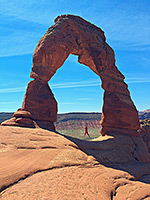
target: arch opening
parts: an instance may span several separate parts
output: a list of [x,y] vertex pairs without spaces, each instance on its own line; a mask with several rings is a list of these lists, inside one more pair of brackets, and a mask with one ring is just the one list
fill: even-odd
[[99,136],[100,128],[100,114],[102,110],[102,103],[103,91],[100,86],[101,84],[101,80],[91,69],[84,65],[77,62],[78,57],[74,55],[69,55],[68,59],[65,62],[62,67],[60,67],[50,81],[49,84],[52,89],[52,91],[55,95],[55,97],[58,103],[58,110],[57,121],[55,124],[56,131],[60,132],[63,134],[75,137],[82,139],[89,139],[88,135],[84,136],[84,130],[87,125],[88,131],[91,139],[95,138]]
[[77,62],[77,56],[71,55],[70,55],[68,59],[65,62],[62,67],[59,68],[55,74],[51,79],[49,82],[49,84],[52,89],[53,93],[54,93],[58,103],[58,113],[75,112],[101,112],[102,108],[102,100],[103,94],[102,96],[103,91],[100,86],[101,85],[101,81],[99,77],[92,71],[86,66]]

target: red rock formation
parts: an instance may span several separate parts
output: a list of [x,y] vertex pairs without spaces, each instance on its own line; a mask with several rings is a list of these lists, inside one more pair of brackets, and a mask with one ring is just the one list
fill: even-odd
[[19,126],[24,127],[37,128],[39,127],[50,130],[55,130],[54,124],[53,124],[57,119],[57,103],[47,83],[48,82],[43,82],[40,80],[34,80],[29,82],[22,106],[22,109],[18,109],[13,115],[13,118],[2,123],[2,125]]
[[[94,25],[77,16],[69,15],[63,15],[55,18],[55,25],[51,26],[43,37],[39,41],[33,55],[33,62],[32,71],[30,77],[36,80],[29,82],[22,109],[31,113],[33,121],[40,120],[53,123],[56,119],[57,110],[56,106],[56,102],[47,84],[47,83],[56,72],[63,64],[69,55],[70,54],[78,55],[78,62],[87,66],[101,78],[102,82],[102,88],[105,90],[104,95],[104,101],[101,124],[102,125],[101,132],[102,135],[109,134],[113,134],[113,132],[117,132],[127,134],[136,135],[140,126],[137,111],[130,97],[130,94],[127,85],[124,81],[124,77],[115,65],[115,59],[114,52],[110,46],[106,43],[104,33],[101,29]],[[3,125],[9,125],[9,120],[6,124],[4,121]]]
[[139,132],[145,143],[150,153],[150,119],[144,119],[146,120],[141,120],[141,127],[139,131]]

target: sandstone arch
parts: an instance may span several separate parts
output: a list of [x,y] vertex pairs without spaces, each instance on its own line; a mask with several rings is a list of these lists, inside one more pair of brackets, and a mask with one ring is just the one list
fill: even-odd
[[101,125],[102,125],[101,132],[102,135],[109,134],[113,134],[113,132],[135,135],[139,127],[139,123],[138,114],[135,106],[131,99],[127,84],[125,83],[123,74],[119,71],[115,65],[115,57],[114,52],[110,46],[106,43],[104,33],[101,29],[78,16],[68,15],[63,15],[55,18],[55,24],[49,28],[45,35],[40,39],[34,52],[32,71],[30,77],[35,79],[29,82],[22,106],[22,109],[20,109],[14,114],[12,119],[2,123],[2,125],[11,125],[33,127],[42,127],[50,130],[54,130],[53,122],[55,122],[57,118],[57,103],[48,85],[48,82],[55,73],[63,64],[70,54],[78,55],[78,62],[87,66],[101,78],[102,82],[102,87],[104,90],[104,94]]

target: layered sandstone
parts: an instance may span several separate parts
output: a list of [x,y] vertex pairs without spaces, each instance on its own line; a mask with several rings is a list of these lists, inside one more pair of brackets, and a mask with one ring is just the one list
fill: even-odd
[[[17,116],[12,120],[3,123],[2,125],[21,125],[22,122],[26,127],[33,122],[38,121],[43,123],[48,122],[52,125],[54,121],[56,121],[57,108],[56,101],[52,93],[47,84],[50,79],[63,64],[70,54],[78,55],[78,62],[87,66],[102,79],[102,87],[104,90],[104,101],[102,113],[101,127],[101,134],[103,135],[107,134],[110,135],[116,132],[123,134],[137,135],[137,131],[140,127],[139,123],[138,114],[135,106],[131,99],[127,84],[124,81],[125,78],[117,68],[115,64],[115,57],[114,52],[110,46],[106,43],[106,39],[102,30],[98,27],[86,21],[80,17],[71,15],[63,15],[55,18],[55,24],[49,28],[45,35],[39,41],[33,55],[33,63],[31,75],[30,77],[34,79],[28,85],[22,108],[23,111],[28,111],[33,117],[22,116],[19,122]],[[29,122],[24,122],[24,118],[30,118]],[[42,127],[40,124],[39,122],[39,126]]]

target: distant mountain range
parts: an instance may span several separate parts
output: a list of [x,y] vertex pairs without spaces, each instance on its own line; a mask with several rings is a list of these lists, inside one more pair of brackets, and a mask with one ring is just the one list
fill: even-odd
[[11,118],[13,114],[12,112],[0,112],[0,123],[1,123],[6,120]]
[[[85,125],[92,128],[99,128],[100,126],[101,113],[96,112],[98,113],[93,112],[93,113],[74,112],[72,113],[58,114],[57,118],[57,122],[55,123],[56,127],[57,130],[70,129],[78,129],[85,127]],[[150,109],[143,111],[139,111],[139,118],[140,120],[149,119],[150,117]],[[1,112],[0,115],[0,123],[12,117],[13,113],[3,112]]]
[[85,113],[77,112],[75,113],[70,113],[62,114],[58,114],[57,118],[57,122],[55,123],[56,127],[56,130],[61,131],[61,130],[70,129],[82,129],[86,127],[84,126],[88,126],[90,128],[100,128],[100,125],[101,113]]
[[150,117],[150,109],[148,109],[144,111],[139,111],[139,119],[144,120],[145,119],[149,119]]

